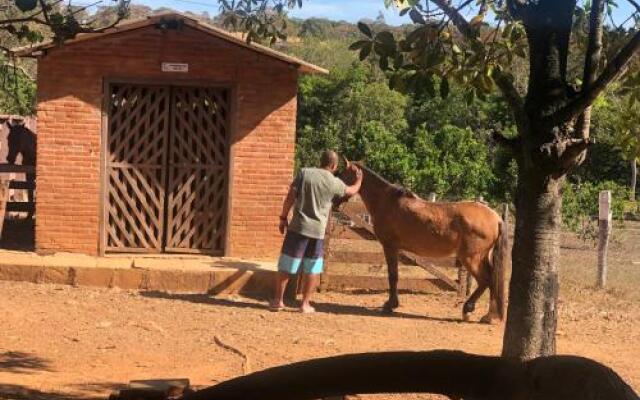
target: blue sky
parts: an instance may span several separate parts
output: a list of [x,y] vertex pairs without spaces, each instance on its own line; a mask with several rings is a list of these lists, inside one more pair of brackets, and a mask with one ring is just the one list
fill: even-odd
[[[381,12],[385,15],[386,22],[396,25],[408,21],[408,17],[399,17],[396,9],[385,9],[383,0],[305,0],[302,9],[297,9],[290,14],[299,18],[322,17],[337,20],[343,20],[355,22],[363,18],[369,18],[373,19]],[[167,7],[182,11],[188,11],[199,12],[206,11],[213,15],[217,13],[218,7],[218,0],[133,0],[134,3],[147,5],[153,8]],[[626,0],[618,1],[620,7],[615,14],[617,23],[625,19],[631,14],[631,9]]]

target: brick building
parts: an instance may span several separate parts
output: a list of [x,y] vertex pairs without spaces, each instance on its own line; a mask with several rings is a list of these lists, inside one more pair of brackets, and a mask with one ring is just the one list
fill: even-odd
[[36,222],[36,249],[40,252],[70,251],[95,255],[113,252],[198,252],[239,257],[275,257],[282,241],[277,228],[281,203],[292,175],[294,159],[297,79],[302,73],[327,73],[321,68],[256,44],[248,44],[233,35],[180,14],[163,14],[124,24],[103,33],[82,35],[60,46],[49,44],[21,50],[20,55],[38,57],[38,144]]

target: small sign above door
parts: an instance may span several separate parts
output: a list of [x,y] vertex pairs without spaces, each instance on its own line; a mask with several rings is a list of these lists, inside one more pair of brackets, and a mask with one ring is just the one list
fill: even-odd
[[188,72],[189,68],[189,64],[183,63],[171,63],[163,62],[161,66],[162,72],[177,72],[184,73]]

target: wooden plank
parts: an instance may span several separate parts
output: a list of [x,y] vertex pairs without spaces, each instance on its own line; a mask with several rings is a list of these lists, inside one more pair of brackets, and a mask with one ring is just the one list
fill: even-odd
[[331,262],[334,258],[331,249],[331,241],[333,226],[333,212],[330,212],[329,217],[327,223],[326,232],[324,242],[324,247],[325,251],[324,258],[324,270],[320,277],[320,282],[319,287],[320,291],[325,291],[329,284],[330,278],[330,274]]
[[104,194],[104,205],[107,210],[104,227],[107,251],[113,251],[117,249],[129,252],[134,247],[143,252],[160,252],[163,245],[165,186],[168,126],[169,86],[162,86],[118,84],[110,87],[111,99],[108,111],[107,153],[105,171],[107,178]]
[[[360,290],[363,288],[373,291],[384,291],[388,290],[388,280],[384,277],[365,276],[339,275],[329,274],[327,284],[325,288],[327,290],[339,291]],[[415,292],[430,293],[437,293],[443,290],[450,291],[450,287],[438,279],[427,279],[405,278],[401,277],[398,282],[398,289]]]
[[[452,290],[458,290],[458,284],[436,268],[432,263],[428,262],[425,258],[417,256],[405,250],[401,250],[399,254],[414,263],[419,267],[441,280]],[[343,207],[341,212],[349,217],[354,223],[375,235],[375,233],[372,226],[365,222],[357,213],[353,212],[347,207]]]
[[227,136],[226,123],[221,129],[216,117],[216,104],[206,89],[178,87],[173,89],[171,100],[171,127],[170,140],[167,219],[167,249],[188,248],[224,252],[224,243],[227,206],[226,199],[227,173],[226,166],[228,162],[227,151]]
[[9,198],[9,181],[4,179],[0,176],[0,240],[2,237],[3,230],[5,215],[7,210],[7,206]]
[[140,254],[161,253],[161,249],[150,248],[130,247],[126,247],[107,246],[106,251],[110,253],[133,253]]
[[36,166],[21,165],[9,164],[3,163],[1,164],[0,165],[0,173],[36,173]]
[[6,205],[6,211],[9,212],[25,212],[29,213],[34,211],[35,207],[33,202],[7,202]]
[[35,182],[10,180],[12,181],[9,181],[9,189],[22,190],[35,190]]
[[[160,244],[159,237],[153,233],[148,225],[144,223],[143,215],[141,214],[140,210],[137,210],[137,200],[127,196],[127,190],[123,183],[113,174],[117,171],[112,171],[112,178],[111,182],[115,183],[115,188],[112,184],[110,188],[110,193],[119,209],[122,214],[134,231],[138,240],[144,248],[159,248]],[[149,239],[155,244],[150,244],[147,239]],[[146,232],[148,236],[145,236],[144,232]],[[148,211],[148,207],[146,207],[146,211]]]
[[[352,251],[345,248],[339,250],[331,251],[332,262],[341,262],[364,263],[373,265],[380,264],[385,264],[386,262],[382,248],[378,251]],[[423,257],[421,259],[426,263],[435,265],[440,268],[449,269],[456,268],[455,263],[455,258],[451,257],[438,259],[437,258]],[[411,264],[415,261],[412,258],[400,257],[400,263],[405,264]]]

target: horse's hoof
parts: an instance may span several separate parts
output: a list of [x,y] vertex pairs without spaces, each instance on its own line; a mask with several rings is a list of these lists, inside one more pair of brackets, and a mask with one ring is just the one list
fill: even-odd
[[494,317],[489,314],[487,314],[480,319],[480,322],[484,324],[492,325],[499,321],[499,318]]
[[462,311],[463,311],[463,314],[470,314],[474,312],[475,310],[475,305],[476,304],[467,302],[465,303],[464,303]]
[[382,314],[385,315],[390,315],[394,313],[394,310],[391,308],[385,306],[385,307],[382,308]]
[[383,306],[383,313],[386,314],[391,314],[393,313],[395,309],[399,307],[399,303],[397,301],[395,302],[391,301],[387,301]]
[[463,314],[462,318],[464,322],[469,322],[471,319],[471,314],[469,313],[463,313]]

